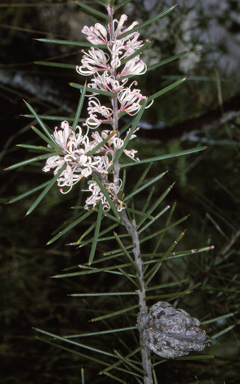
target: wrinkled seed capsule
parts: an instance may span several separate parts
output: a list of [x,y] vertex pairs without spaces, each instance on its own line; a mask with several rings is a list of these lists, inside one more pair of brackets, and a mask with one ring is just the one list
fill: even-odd
[[[143,335],[145,343],[154,353],[164,358],[175,358],[188,355],[192,351],[202,351],[207,345],[205,342],[208,337],[205,331],[199,328],[200,322],[197,318],[192,317],[185,311],[181,309],[177,309],[167,302],[158,302],[151,307],[149,313],[148,322],[145,321]],[[139,328],[143,325],[139,319],[138,324]]]

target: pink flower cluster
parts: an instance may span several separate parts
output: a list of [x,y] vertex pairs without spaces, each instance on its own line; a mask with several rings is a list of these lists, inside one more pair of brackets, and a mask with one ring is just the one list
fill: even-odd
[[[119,106],[117,113],[117,118],[124,113],[134,115],[138,113],[141,107],[141,103],[146,97],[141,94],[140,90],[132,87],[137,85],[136,81],[132,82],[130,86],[126,87],[127,77],[134,75],[141,75],[145,73],[147,69],[146,64],[140,59],[140,55],[136,55],[131,59],[127,61],[125,60],[143,46],[142,40],[138,40],[139,34],[138,32],[129,33],[127,36],[120,38],[123,33],[131,31],[139,22],[134,22],[127,28],[124,27],[124,23],[127,19],[127,15],[122,15],[119,21],[115,19],[109,24],[107,28],[98,23],[91,27],[85,26],[82,31],[93,45],[105,45],[109,53],[105,53],[102,49],[92,47],[86,52],[82,50],[84,54],[81,61],[83,65],[75,67],[78,73],[85,76],[93,76],[91,83],[87,85],[92,89],[94,94],[97,95],[99,90],[103,90],[113,94],[117,94],[117,98]],[[105,107],[101,105],[100,101],[95,98],[94,103],[90,97],[88,110],[89,116],[86,122],[89,128],[97,128],[102,122],[109,121],[113,121],[113,109]],[[121,70],[117,73],[118,67]],[[126,63],[122,65],[124,59]]]
[[[119,149],[123,146],[128,133],[124,139],[120,138],[119,133],[114,127],[113,121],[117,120],[124,114],[134,115],[138,113],[141,107],[142,101],[146,99],[136,87],[136,80],[127,87],[128,77],[134,75],[140,75],[146,72],[146,64],[140,59],[140,55],[136,54],[132,59],[125,60],[143,46],[142,41],[138,40],[139,32],[130,32],[139,23],[134,21],[128,28],[124,27],[124,23],[127,19],[127,15],[122,15],[119,21],[115,19],[110,22],[107,28],[99,23],[89,28],[85,26],[82,31],[93,45],[105,45],[107,53],[96,47],[91,47],[87,52],[83,51],[82,65],[76,68],[78,73],[85,76],[92,76],[91,82],[87,86],[92,89],[92,95],[88,95],[88,117],[85,124],[87,131],[84,135],[82,129],[79,125],[74,131],[67,121],[62,122],[60,128],[56,127],[52,136],[61,151],[61,155],[51,156],[47,161],[43,170],[47,172],[53,169],[55,176],[64,165],[67,165],[57,180],[61,193],[68,193],[83,177],[88,178],[93,172],[97,174],[119,212],[127,206],[118,197],[122,181],[114,175],[114,182],[109,181],[109,169]],[[85,208],[94,207],[101,202],[105,211],[110,210],[110,205],[96,181],[88,180],[88,190],[92,195],[86,199]],[[109,93],[112,105],[107,106],[102,105],[97,97],[100,91],[105,91]],[[113,131],[104,130],[100,133],[96,130],[89,136],[89,129],[96,129],[104,122],[111,123]],[[137,151],[124,149],[125,154],[134,160]],[[128,36],[120,37],[124,32],[129,32]],[[133,134],[130,139],[132,139],[137,135]],[[103,146],[99,145],[104,141]]]
[[[91,136],[92,140],[90,142],[88,134],[83,134],[80,126],[77,126],[74,131],[67,121],[61,123],[60,128],[56,127],[52,136],[62,153],[62,155],[51,156],[47,160],[43,171],[47,172],[53,169],[55,176],[65,163],[66,167],[57,180],[58,186],[60,186],[60,191],[65,194],[69,192],[75,184],[79,182],[83,177],[88,178],[94,170],[101,176],[103,180],[105,179],[112,161],[115,150],[119,149],[123,146],[124,141],[117,137],[117,134],[106,130],[102,131],[100,135],[97,131],[92,132]],[[94,207],[98,202],[99,191],[96,195],[96,187],[94,195],[93,193],[92,199],[86,201],[86,209],[90,204],[91,200]],[[88,152],[94,150],[99,143],[108,138],[108,139],[100,148],[96,150],[94,155],[88,155]],[[134,159],[136,151],[124,149],[124,153],[131,158]],[[111,185],[104,181],[104,184],[111,190]],[[110,208],[107,202],[104,201],[104,206]],[[131,140],[136,136],[132,135]],[[115,194],[117,193],[115,189]]]

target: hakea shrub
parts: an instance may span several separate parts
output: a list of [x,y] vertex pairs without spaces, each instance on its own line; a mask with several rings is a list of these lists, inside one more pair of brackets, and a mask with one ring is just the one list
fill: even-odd
[[[118,129],[118,120],[124,113],[133,116],[139,112],[146,97],[142,95],[140,90],[136,88],[137,82],[133,81],[127,86],[128,80],[125,76],[140,75],[145,74],[147,67],[138,54],[124,64],[121,63],[143,46],[142,40],[138,40],[139,36],[138,32],[129,33],[127,37],[120,38],[122,34],[134,28],[139,22],[134,22],[127,28],[123,26],[128,17],[124,13],[119,20],[114,19],[107,28],[98,23],[91,27],[85,26],[82,31],[93,45],[105,45],[109,54],[98,48],[91,47],[87,52],[83,50],[82,65],[76,67],[77,72],[84,76],[94,76],[87,85],[92,91],[92,95],[85,95],[88,99],[88,116],[83,126],[86,130],[85,135],[79,124],[74,131],[67,121],[62,122],[60,128],[56,127],[52,137],[62,151],[62,155],[53,156],[47,159],[46,164],[42,171],[48,172],[53,168],[55,176],[65,163],[66,167],[57,179],[57,183],[62,193],[67,193],[83,178],[89,178],[92,172],[96,172],[119,212],[127,206],[118,197],[122,182],[118,177],[112,182],[109,178],[109,168],[112,164],[117,152],[123,145],[130,132],[129,130],[125,138],[121,138]],[[89,180],[87,190],[93,194],[86,199],[85,208],[94,207],[101,201],[104,211],[108,211],[111,207],[95,180]],[[99,91],[107,91],[112,99],[112,106],[108,107],[101,104],[97,96]],[[112,130],[103,130],[100,134],[97,130],[90,134],[90,129],[98,129],[104,123],[112,124]],[[138,161],[135,155],[137,151],[124,149],[124,153],[132,159]],[[89,155],[102,140],[104,144],[93,154]],[[131,134],[130,140],[134,138],[136,134]],[[105,140],[109,136],[109,140]]]
[[[63,194],[70,192],[75,184],[83,179],[87,180],[85,189],[89,194],[86,199],[84,208],[89,211],[83,212],[82,207],[75,207],[80,211],[67,226],[54,236],[47,244],[51,244],[94,213],[96,218],[90,226],[73,246],[91,246],[88,262],[77,266],[77,272],[68,272],[54,277],[70,277],[92,272],[101,274],[103,270],[127,278],[131,290],[126,292],[116,292],[117,296],[129,294],[138,296],[138,304],[110,313],[111,316],[122,315],[129,322],[127,312],[137,308],[137,323],[130,329],[139,329],[139,345],[132,351],[132,345],[127,348],[128,353],[123,359],[121,354],[114,350],[119,358],[116,364],[116,355],[74,342],[75,346],[84,347],[112,358],[115,362],[110,361],[101,373],[107,374],[109,370],[123,363],[130,364],[129,373],[134,367],[134,355],[141,350],[142,369],[138,367],[139,357],[135,361],[137,371],[145,384],[153,384],[154,369],[151,359],[151,351],[163,358],[174,358],[187,355],[192,350],[201,351],[206,347],[206,333],[199,330],[200,322],[182,310],[176,310],[173,306],[161,301],[153,305],[149,312],[147,300],[154,299],[159,300],[159,290],[184,282],[181,280],[153,287],[157,292],[157,296],[148,296],[148,290],[152,291],[151,282],[157,273],[163,261],[210,250],[210,246],[183,251],[173,251],[186,232],[181,232],[165,250],[159,249],[165,232],[174,228],[187,219],[187,215],[171,224],[171,219],[175,208],[174,204],[163,227],[142,238],[142,233],[157,221],[170,209],[169,205],[157,212],[157,208],[171,190],[173,185],[169,187],[151,203],[152,189],[141,211],[135,210],[133,197],[162,178],[167,172],[163,172],[149,181],[144,181],[153,161],[162,160],[165,156],[161,156],[139,160],[136,156],[136,150],[127,148],[129,141],[135,138],[138,130],[137,126],[144,111],[155,99],[184,82],[186,78],[180,79],[148,97],[144,96],[138,88],[136,80],[129,80],[132,76],[145,74],[147,67],[138,54],[149,45],[150,41],[143,42],[139,37],[137,30],[153,22],[173,10],[174,6],[140,25],[135,21],[128,27],[123,26],[128,16],[122,15],[119,20],[114,18],[114,0],[95,1],[106,8],[108,15],[100,13],[103,19],[108,22],[105,26],[99,23],[91,27],[85,26],[82,31],[91,45],[88,51],[83,50],[82,64],[76,67],[76,71],[82,76],[90,76],[90,80],[83,85],[70,83],[82,91],[77,110],[71,127],[65,116],[63,122],[52,132],[28,103],[26,105],[40,125],[43,132],[34,127],[31,128],[48,144],[48,148],[28,144],[19,146],[37,151],[38,155],[31,159],[15,164],[11,169],[42,160],[46,161],[43,172],[53,171],[54,175],[52,179],[10,201],[14,202],[39,190],[43,189],[26,214],[30,214],[45,196],[56,182]],[[133,166],[137,164],[149,163],[130,194],[126,196],[123,190],[127,173],[123,173],[123,182],[120,176],[121,165],[120,161],[123,154],[134,160],[124,166]],[[99,268],[95,266],[103,262],[103,258],[94,259],[99,243],[108,240],[115,240],[118,248],[104,253],[104,259],[113,261],[114,265]],[[192,278],[184,291],[162,295],[172,300],[186,294],[199,285],[193,286]],[[199,147],[166,156],[168,158],[201,151],[206,147]],[[119,120],[125,114],[135,117],[120,130],[118,126]],[[87,100],[87,118],[79,120],[85,96]],[[63,338],[38,329],[37,331],[66,342],[71,342],[67,336]],[[82,295],[108,297],[109,292],[85,293]],[[102,220],[106,217],[114,223],[108,227],[101,229]],[[141,249],[141,243],[148,240],[148,253],[143,255]],[[121,227],[127,232],[122,235],[115,232],[111,235],[113,229]],[[102,95],[109,100],[107,105],[103,105],[97,95]],[[90,320],[97,321],[109,318],[108,313]],[[186,53],[182,52],[167,61],[174,60]],[[92,10],[81,2],[80,7],[87,7],[87,14]],[[147,69],[156,68],[163,63],[157,63]],[[131,238],[125,247],[124,237]],[[127,330],[125,326],[121,329],[112,332]],[[52,120],[55,116],[43,116]],[[45,151],[40,157],[38,151]],[[113,214],[105,213],[111,209]],[[125,382],[118,378],[114,378],[118,381]],[[132,204],[131,209],[126,203]],[[93,260],[96,265],[92,267]],[[82,126],[78,124],[83,121]]]

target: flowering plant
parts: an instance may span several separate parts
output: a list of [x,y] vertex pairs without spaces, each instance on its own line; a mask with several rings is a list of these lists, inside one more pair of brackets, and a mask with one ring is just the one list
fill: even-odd
[[[108,258],[106,254],[104,260],[113,259],[115,265],[107,266],[104,271],[125,277],[129,285],[129,292],[116,292],[116,295],[137,295],[138,303],[115,312],[94,318],[92,322],[119,315],[125,316],[128,311],[138,310],[136,323],[127,330],[139,329],[139,345],[124,356],[118,351],[114,354],[96,348],[94,352],[109,356],[110,361],[101,372],[119,381],[124,381],[108,372],[114,369],[121,374],[121,363],[126,366],[126,372],[132,375],[132,369],[137,371],[137,381],[149,384],[156,380],[155,373],[151,359],[151,350],[163,357],[187,355],[191,350],[202,351],[205,346],[206,334],[197,327],[201,323],[186,313],[181,317],[177,311],[174,326],[175,331],[169,337],[169,329],[166,336],[156,319],[152,307],[150,313],[147,304],[149,286],[164,260],[171,258],[180,257],[212,249],[208,247],[174,253],[174,249],[186,232],[181,232],[167,250],[161,253],[157,252],[164,234],[168,229],[173,228],[186,219],[186,216],[170,225],[170,221],[174,207],[169,212],[170,206],[155,212],[164,198],[171,191],[172,185],[151,205],[151,195],[140,212],[132,207],[133,197],[165,176],[165,171],[148,182],[144,181],[152,163],[164,159],[164,155],[147,159],[139,159],[135,157],[137,150],[127,148],[129,141],[136,137],[139,121],[145,109],[151,106],[155,99],[184,82],[186,78],[181,79],[148,97],[142,94],[132,76],[143,75],[147,71],[162,64],[158,63],[149,68],[140,58],[140,53],[150,45],[151,39],[144,42],[140,39],[138,30],[171,12],[176,7],[172,7],[142,24],[134,22],[126,28],[127,17],[124,13],[119,19],[114,18],[114,13],[124,5],[125,1],[116,6],[113,0],[96,0],[108,13],[96,11],[80,2],[76,1],[86,12],[95,14],[105,22],[89,27],[85,26],[82,31],[87,37],[89,44],[89,51],[83,50],[81,65],[76,67],[77,74],[93,77],[83,85],[73,83],[69,85],[82,90],[76,114],[71,124],[67,118],[52,132],[30,104],[26,104],[31,113],[30,117],[36,118],[42,130],[31,127],[47,144],[46,148],[27,145],[20,146],[33,150],[44,151],[44,154],[14,165],[10,169],[41,160],[45,161],[44,172],[53,172],[53,179],[12,200],[14,202],[39,190],[44,189],[29,209],[27,214],[32,212],[56,182],[62,194],[69,193],[75,185],[87,179],[87,195],[83,209],[75,219],[47,243],[51,244],[91,215],[97,213],[96,220],[74,245],[82,246],[91,244],[88,262],[78,266],[76,272],[59,275],[54,277],[70,277],[92,272],[101,272],[103,268],[91,267],[91,263],[99,263],[103,261],[96,252],[101,241],[106,241],[105,235],[117,228],[125,228],[124,236],[115,232],[106,239],[116,241],[118,248],[110,253]],[[149,164],[130,194],[125,195],[126,168],[133,167],[139,164]],[[165,226],[142,239],[142,233],[169,211]],[[171,307],[160,302],[157,306],[158,315],[164,309],[168,325]],[[72,343],[70,337],[62,337],[37,329],[40,332],[68,343]],[[179,152],[165,157],[178,156],[203,150],[205,147]],[[150,253],[142,255],[140,244],[149,240]],[[102,231],[100,229],[105,215],[114,223]],[[88,117],[80,119],[85,97],[88,103],[87,109]],[[130,119],[120,131],[119,121],[123,115],[129,115]],[[190,328],[185,329],[177,323],[183,317]],[[108,99],[106,107],[98,98],[102,96]],[[84,344],[73,342],[81,348],[94,349]],[[91,295],[104,297],[110,294],[101,292]],[[83,239],[94,230],[94,234],[88,240]],[[139,368],[139,350],[141,355],[142,368]],[[190,293],[187,286],[181,294]],[[173,57],[172,61],[184,54],[183,53]],[[179,297],[179,291],[170,298]],[[73,294],[82,297],[90,294]],[[124,244],[124,237],[128,238],[128,243]],[[156,334],[153,325],[159,327]],[[125,331],[124,327],[114,331]],[[130,162],[126,161],[129,156]]]

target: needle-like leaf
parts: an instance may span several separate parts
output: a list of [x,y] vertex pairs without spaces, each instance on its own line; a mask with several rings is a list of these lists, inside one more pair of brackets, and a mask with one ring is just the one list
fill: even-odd
[[133,192],[128,195],[124,200],[125,202],[129,201],[130,197],[131,198],[142,191],[147,188],[154,183],[155,183],[164,176],[165,176],[166,172],[164,172],[154,178],[150,181],[139,188]]
[[28,164],[30,164],[37,161],[49,158],[50,157],[54,155],[52,153],[48,153],[43,155],[42,155],[26,160],[23,161],[15,164],[9,167],[4,169],[5,170],[12,170],[22,166],[24,166]]
[[137,31],[142,28],[150,24],[151,24],[161,18],[165,16],[173,10],[176,6],[177,5],[175,5],[155,16],[149,19],[143,23],[139,24],[130,30],[126,32],[121,34],[121,35],[116,38],[121,39],[127,36],[132,33]]
[[149,97],[149,102],[159,97],[173,89],[184,82],[185,80],[186,82],[187,77],[184,78],[179,80],[173,83],[159,91]]
[[[112,98],[116,97],[116,93],[113,93],[105,91],[98,89],[86,87],[86,91],[92,93],[100,94],[106,96],[110,98]],[[69,83],[69,85],[75,88],[82,90],[84,86],[80,84],[74,83]]]
[[124,164],[122,164],[122,168],[124,168],[135,165],[157,161],[163,160],[176,157],[190,154],[205,150],[206,148],[207,150],[207,146],[202,147],[196,148],[195,148],[178,152],[165,155],[162,155],[151,158],[145,159],[135,162],[131,162]]
[[34,63],[34,64],[39,65],[51,67],[61,68],[70,69],[76,69],[76,65],[70,64],[59,63],[55,62],[43,61],[37,61],[35,62]]
[[57,339],[73,345],[78,346],[85,349],[102,354],[108,356],[113,357],[117,358],[116,357],[115,355],[105,351],[86,345],[79,343],[73,341],[59,336],[43,330],[37,328],[33,328],[38,332],[44,334],[47,336],[54,337],[52,338]]
[[106,189],[94,171],[92,174],[93,179],[97,182],[95,183],[97,183],[109,204],[114,214],[119,221],[120,222],[121,220],[120,215],[116,208],[116,207],[113,202]]
[[78,105],[74,119],[72,126],[72,129],[75,130],[77,125],[78,125],[79,119],[82,109],[83,105],[86,92],[86,82],[85,85],[83,87],[79,101]]
[[30,195],[46,187],[50,182],[51,181],[48,181],[44,183],[24,193],[15,198],[11,199],[8,203],[8,204],[13,203],[22,199],[29,196]]
[[86,5],[86,4],[81,2],[77,0],[74,0],[76,4],[78,4],[83,10],[83,11],[92,16],[98,19],[103,19],[107,21],[107,22],[111,22],[111,18],[106,14],[96,10],[95,9],[91,7]]
[[169,254],[176,246],[185,234],[185,232],[182,232],[177,238],[174,242],[168,249],[164,255],[153,267],[145,276],[146,281],[146,285],[147,287],[149,283],[152,279],[159,269],[161,265],[164,260]]
[[97,218],[94,235],[92,243],[92,245],[89,257],[88,264],[90,266],[93,260],[95,253],[98,240],[100,228],[101,222],[102,221],[103,205],[101,204],[99,204],[98,209],[98,213]]
[[178,59],[188,53],[190,51],[184,51],[169,58],[161,61],[157,63],[150,66],[149,67],[148,65],[147,72],[155,69],[161,66],[169,63],[177,59]]
[[[59,147],[53,140],[52,138],[51,140],[39,130],[36,127],[32,126],[31,125],[31,129],[47,143],[52,147],[58,151],[59,151],[60,148]],[[56,154],[55,152],[54,154]]]
[[144,100],[143,104],[135,119],[135,120],[126,138],[123,145],[118,151],[116,156],[113,161],[111,166],[109,167],[108,172],[111,172],[114,167],[116,163],[120,158],[123,152],[127,145],[130,140],[133,133],[137,127],[138,122],[139,122],[146,107],[148,103],[148,99],[147,99],[145,100]]
[[53,138],[49,131],[48,127],[45,125],[34,109],[31,105],[24,100],[25,103],[27,107],[34,116],[43,130],[47,137],[52,141],[53,141]]
[[132,54],[125,58],[126,59],[121,60],[121,65],[123,65],[124,64],[138,55],[140,55],[141,52],[147,48],[148,48],[152,41],[153,40],[148,40],[142,47],[137,50]]
[[43,191],[31,206],[28,211],[27,210],[26,216],[30,214],[37,206],[45,196],[48,192],[53,186],[61,174],[66,168],[66,164],[63,165],[63,166],[53,178],[50,182],[45,188]]
[[[92,47],[92,44],[90,42],[72,41],[64,40],[48,39],[44,38],[40,38],[38,39],[34,39],[40,42],[55,44],[66,45],[71,45],[80,47],[84,47],[88,48]],[[100,48],[102,49],[107,47],[104,45],[95,45],[95,48]]]
[[136,271],[139,275],[140,273],[140,272],[138,267],[126,249],[120,239],[116,233],[114,233],[115,238],[118,244],[122,250],[127,259],[132,265],[132,266]]
[[91,211],[88,211],[82,215],[77,219],[66,227],[66,228],[59,232],[58,234],[48,241],[47,245],[49,245],[51,244],[61,237],[73,228],[84,220],[90,215],[94,212]]
[[89,321],[94,322],[96,322],[104,319],[113,317],[118,316],[130,311],[139,307],[138,303],[137,305],[131,306],[132,307],[127,307],[118,311],[114,312],[112,312],[108,314],[94,318]]

